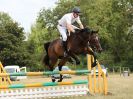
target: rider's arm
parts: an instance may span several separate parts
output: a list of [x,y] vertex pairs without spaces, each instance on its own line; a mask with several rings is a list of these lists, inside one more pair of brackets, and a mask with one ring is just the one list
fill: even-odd
[[69,33],[70,32],[75,32],[75,31],[71,24],[71,19],[70,18],[66,18],[66,25]]
[[76,20],[80,27],[80,29],[84,29],[84,26],[83,26],[81,21],[79,17],[78,16],[77,20]]
[[67,28],[69,32],[75,32],[75,31],[72,26],[71,24],[67,23]]
[[84,26],[81,24],[83,23],[79,24],[80,28],[80,29],[84,29]]

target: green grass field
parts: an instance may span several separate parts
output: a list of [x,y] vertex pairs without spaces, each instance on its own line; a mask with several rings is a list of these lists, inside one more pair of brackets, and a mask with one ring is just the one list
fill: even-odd
[[62,99],[133,99],[133,74],[132,74],[128,77],[124,77],[117,74],[118,75],[111,74],[110,76],[109,74],[108,81],[108,89],[109,95],[105,96],[100,94],[93,95],[91,96],[92,95],[77,97],[61,98]]

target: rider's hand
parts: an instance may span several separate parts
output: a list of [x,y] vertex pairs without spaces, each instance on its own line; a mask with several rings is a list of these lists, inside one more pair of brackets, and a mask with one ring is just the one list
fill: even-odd
[[72,30],[73,33],[75,33],[75,30]]

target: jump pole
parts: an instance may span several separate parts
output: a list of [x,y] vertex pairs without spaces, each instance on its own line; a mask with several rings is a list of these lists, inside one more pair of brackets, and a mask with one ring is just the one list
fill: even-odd
[[35,87],[41,87],[48,86],[52,86],[65,85],[71,85],[82,84],[86,84],[89,82],[86,80],[78,80],[76,81],[62,82],[47,82],[41,83],[27,84],[16,84],[8,85],[0,86],[0,89],[8,89],[21,88]]
[[[93,75],[90,73],[88,75],[88,83],[89,81],[88,86],[90,94],[97,93],[102,93],[103,91],[104,95],[107,95],[107,89],[108,91],[107,86],[108,88],[107,83],[107,79],[105,73],[103,72],[101,67],[97,59],[98,73],[98,82],[97,84],[96,78],[96,74],[95,70],[96,70],[94,66],[93,71]],[[94,59],[91,55],[87,55],[87,61],[88,71],[91,71],[92,70],[91,65],[93,63]],[[102,82],[103,85],[103,89],[101,85],[102,80],[101,82],[101,75],[103,79],[103,84]],[[92,76],[93,76],[93,82],[94,80],[93,84],[94,83],[92,87]],[[97,85],[98,83],[98,87]]]
[[80,74],[87,73],[91,73],[91,71],[87,70],[77,70],[73,71],[56,71],[50,72],[52,71],[44,72],[28,72],[24,73],[26,72],[12,73],[0,73],[0,77],[13,76],[42,76],[47,75],[60,74]]

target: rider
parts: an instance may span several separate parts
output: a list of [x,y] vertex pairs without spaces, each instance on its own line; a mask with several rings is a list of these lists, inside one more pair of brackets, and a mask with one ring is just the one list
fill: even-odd
[[79,29],[79,28],[73,25],[72,24],[76,21],[79,25],[81,30],[82,29],[84,28],[81,21],[80,20],[79,14],[81,13],[80,10],[80,8],[79,7],[75,7],[71,10],[73,11],[70,13],[65,14],[58,22],[58,23],[57,27],[63,39],[63,46],[65,51],[64,52],[64,57],[66,57],[68,53],[67,46],[67,33],[66,35],[68,29],[69,34],[71,32],[73,32],[74,34],[75,30],[73,29]]

